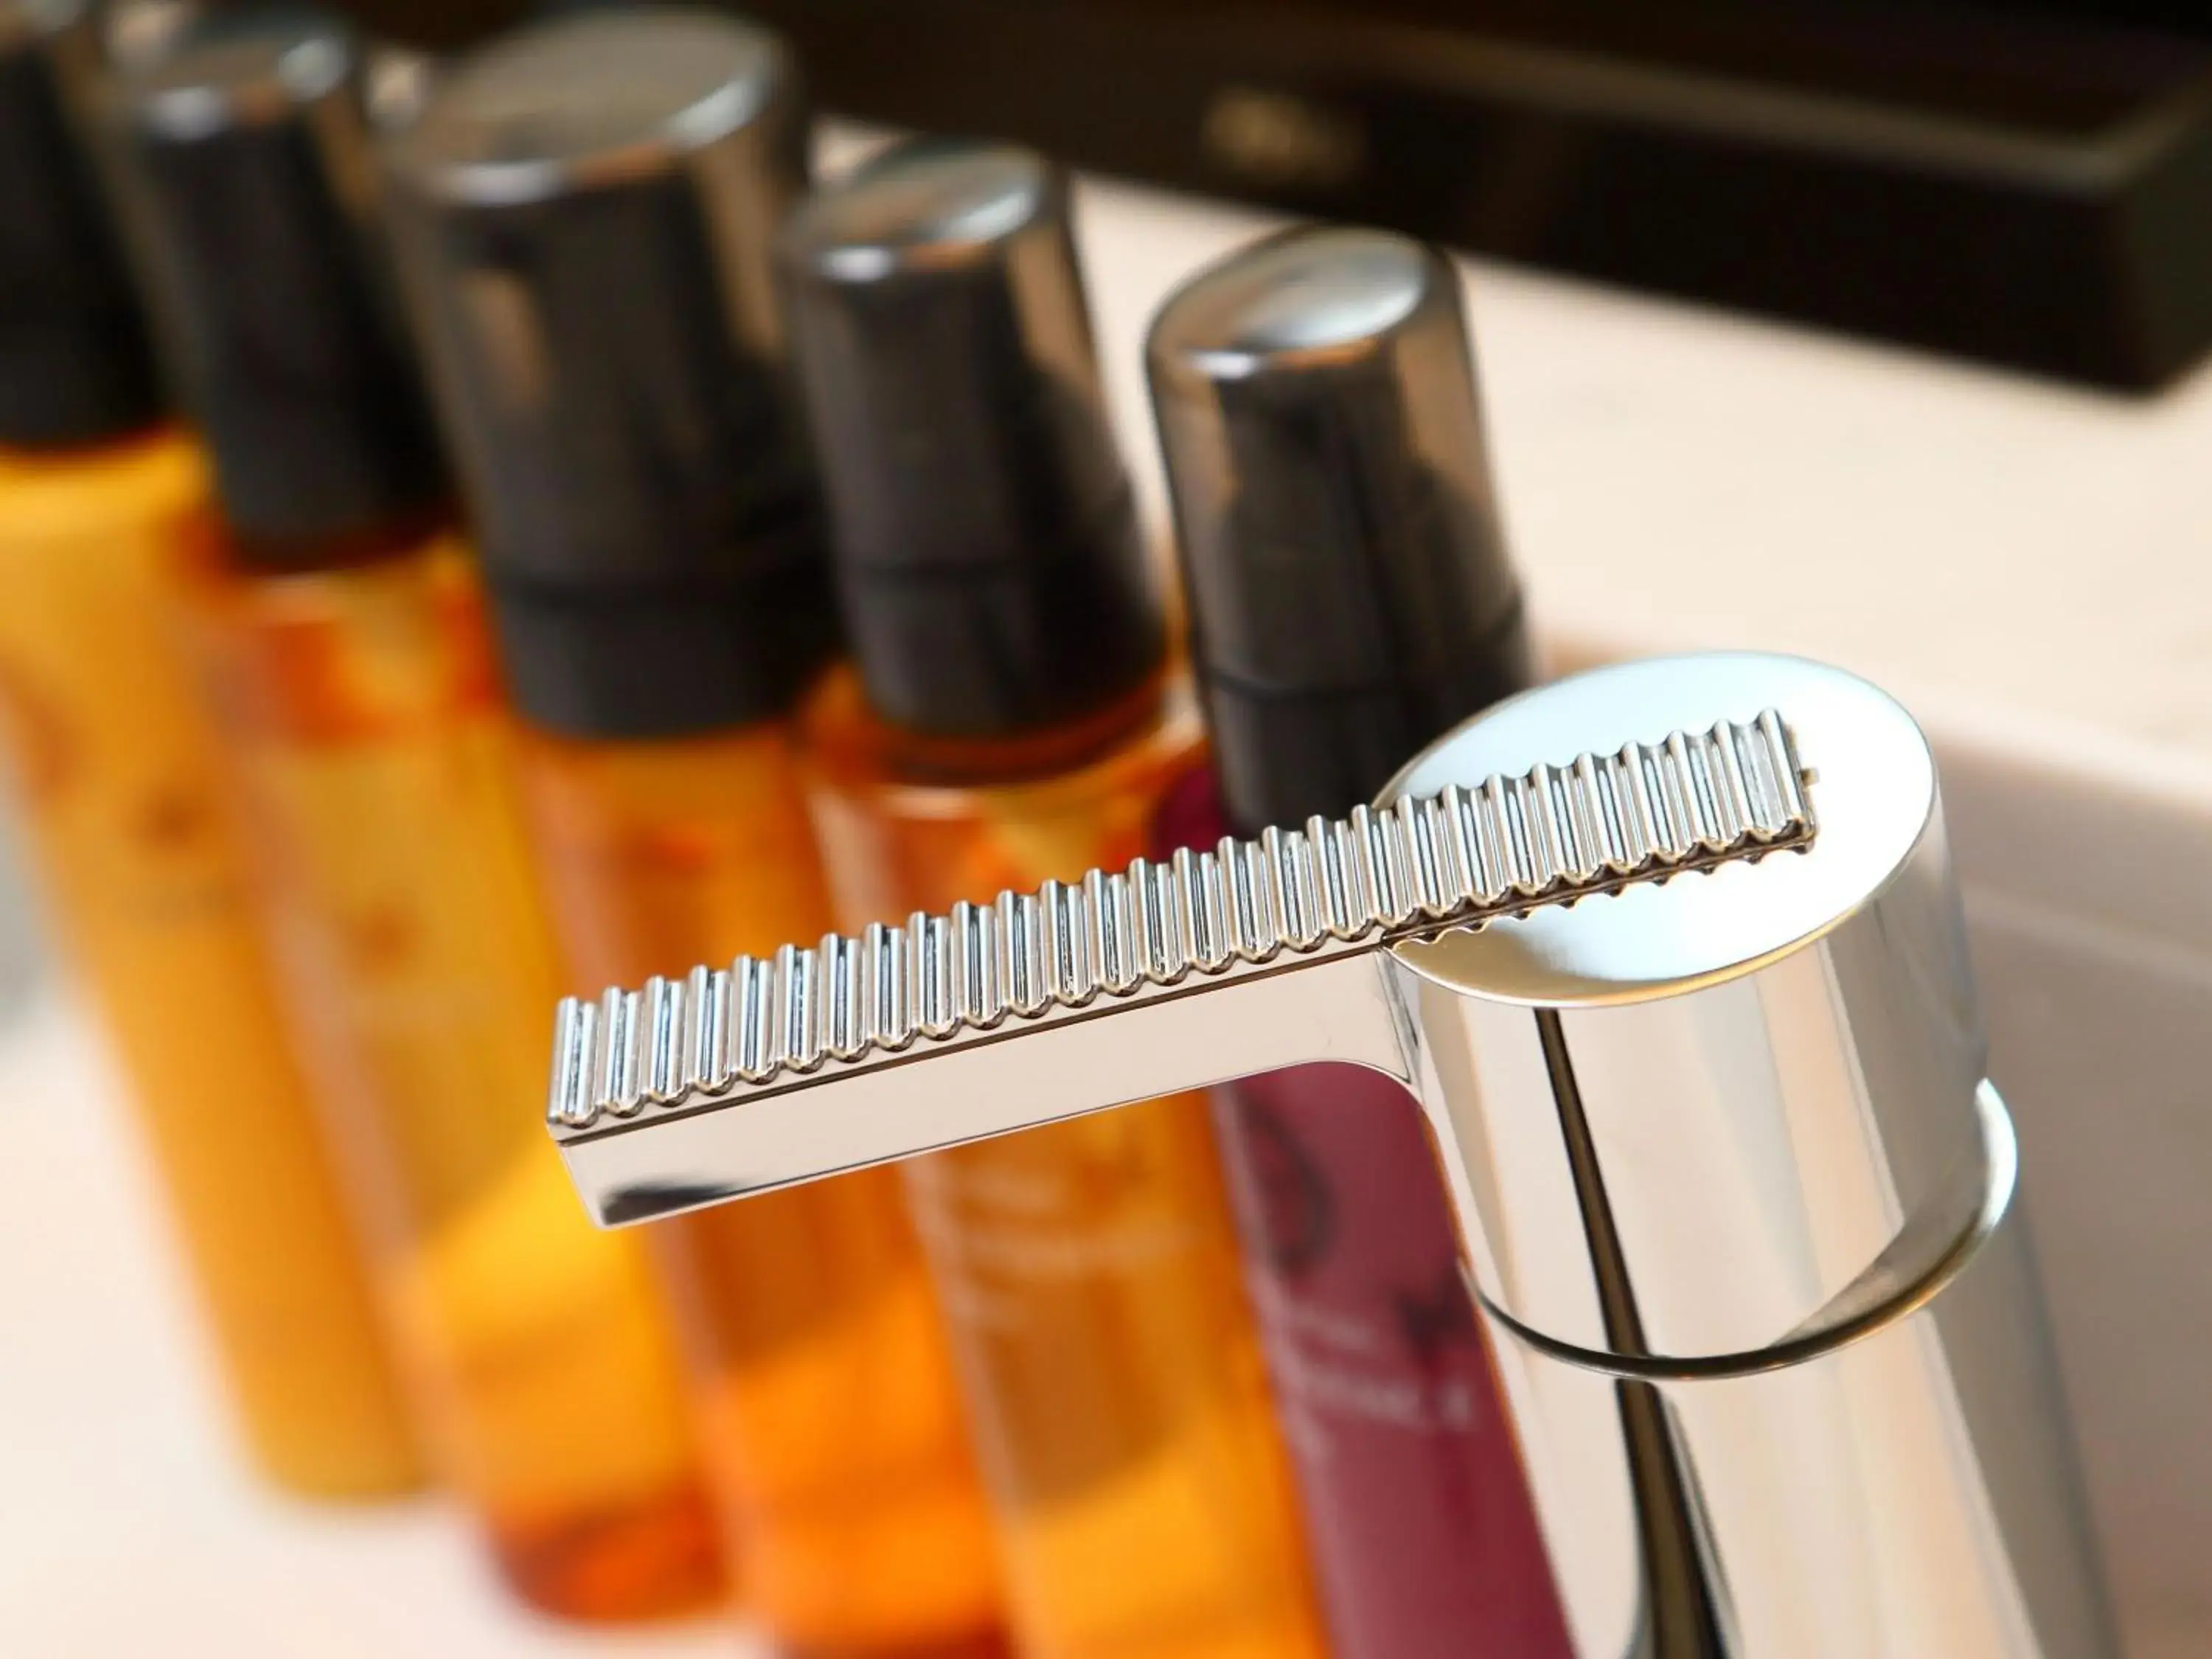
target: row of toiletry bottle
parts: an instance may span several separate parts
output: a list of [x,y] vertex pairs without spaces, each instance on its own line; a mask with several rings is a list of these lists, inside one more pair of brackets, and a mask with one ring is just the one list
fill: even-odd
[[[794,68],[773,38],[709,14],[647,9],[545,23],[444,67],[400,128],[379,134],[363,112],[359,46],[340,25],[296,11],[213,16],[96,85],[88,20],[64,8],[0,40],[0,673],[50,887],[141,1102],[258,1459],[286,1486],[362,1495],[411,1485],[416,1423],[432,1468],[477,1510],[509,1582],[538,1606],[581,1616],[635,1617],[709,1603],[727,1552],[748,1609],[794,1655],[1202,1659],[1564,1652],[1532,1521],[1412,1103],[1352,1072],[1293,1073],[825,1182],[628,1236],[591,1231],[538,1124],[547,1018],[557,991],[623,981],[1352,805],[1428,739],[1528,678],[1517,589],[1497,529],[1455,275],[1434,252],[1364,232],[1290,232],[1195,278],[1155,322],[1149,365],[1180,534],[1190,641],[1184,670],[1106,416],[1060,173],[1008,148],[908,143],[807,198],[808,117]],[[149,356],[71,120],[94,123],[193,441],[162,425]]]

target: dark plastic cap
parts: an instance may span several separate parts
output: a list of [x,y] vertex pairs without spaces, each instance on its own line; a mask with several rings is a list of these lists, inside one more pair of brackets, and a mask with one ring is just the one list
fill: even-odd
[[836,629],[811,471],[786,370],[772,273],[773,234],[805,185],[806,112],[795,70],[775,36],[705,13],[647,9],[569,15],[495,42],[441,76],[393,151],[396,221],[410,291],[465,487],[515,702],[537,724],[586,736],[653,736],[713,729],[782,713],[836,646]]
[[1498,520],[1457,276],[1436,250],[1386,233],[1303,228],[1266,240],[1204,272],[1169,299],[1152,326],[1146,362],[1179,528],[1198,671],[1205,691],[1227,812],[1242,830],[1340,812],[1372,795],[1420,746],[1530,678],[1520,593]]
[[160,415],[161,402],[149,342],[125,261],[72,117],[97,52],[88,0],[0,0],[0,444],[20,447],[64,447],[95,442],[143,428]]
[[1045,159],[1017,149],[927,140],[898,147],[814,198],[787,227],[780,250],[793,335],[830,510],[847,626],[872,706],[890,724],[935,735],[982,738],[1046,727],[1096,709],[1140,683],[1163,659],[1164,629],[1126,475],[1110,434],[1068,222],[1065,179]]
[[384,261],[375,216],[375,160],[362,98],[360,49],[344,23],[310,11],[286,10],[210,14],[125,76],[121,128],[123,172],[177,380],[212,453],[222,512],[246,559],[269,568],[314,567],[338,546],[432,513],[446,492],[436,445]]

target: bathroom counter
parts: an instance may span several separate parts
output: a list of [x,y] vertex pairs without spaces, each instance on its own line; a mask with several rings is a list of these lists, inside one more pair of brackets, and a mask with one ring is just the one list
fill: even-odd
[[[2212,1020],[2212,374],[2142,404],[1486,264],[1471,269],[1474,313],[1505,511],[1555,662],[1622,651],[1737,645],[1803,651],[1862,671],[1903,696],[1937,734],[1991,1011],[1997,1069],[2021,1115],[2060,1342],[2136,1659],[2212,1652],[2212,1602],[2200,1566],[2212,1546],[2212,1432],[2200,1381],[2212,1371],[2212,1225],[2187,1193],[2212,1156],[2193,1036]],[[567,1632],[516,1612],[499,1596],[454,1513],[434,1500],[337,1512],[272,1501],[239,1475],[120,1103],[79,1012],[52,990],[1,1032],[0,1303],[0,1631],[24,1659],[93,1659],[147,1651],[238,1659],[466,1655],[747,1655],[717,1626],[611,1638]],[[1085,190],[1082,228],[1110,383],[1147,503],[1159,514],[1158,470],[1144,418],[1137,342],[1157,300],[1190,268],[1265,227],[1261,216],[1103,184]],[[2087,984],[2110,1000],[2065,1042],[2049,1010]],[[2196,850],[2174,887],[2154,890],[2129,868]]]
[[165,1249],[156,1200],[124,1102],[82,1009],[49,986],[0,1033],[0,1115],[9,1154],[0,1185],[0,1647],[18,1659],[112,1659],[156,1651],[177,1659],[390,1659],[401,1655],[538,1659],[618,1652],[641,1659],[762,1659],[766,1653],[710,1622],[619,1638],[571,1631],[520,1611],[501,1594],[459,1513],[431,1498],[382,1504],[324,1506],[281,1500],[254,1485],[235,1462],[209,1359],[188,1312],[188,1286]]
[[[1504,512],[1540,629],[1555,638],[1649,651],[1742,646],[1812,654],[1863,672],[1932,714],[2039,732],[2054,721],[2080,739],[2116,742],[2212,791],[2212,366],[2157,401],[2136,401],[1498,264],[1462,261]],[[1115,409],[1149,507],[1163,519],[1158,459],[1143,398],[1140,344],[1150,313],[1184,274],[1281,221],[1126,185],[1091,184],[1083,194],[1080,230]]]

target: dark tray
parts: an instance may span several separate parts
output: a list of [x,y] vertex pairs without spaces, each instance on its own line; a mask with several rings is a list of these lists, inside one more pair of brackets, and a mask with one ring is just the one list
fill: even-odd
[[[1089,167],[1290,210],[1396,227],[1487,255],[2115,388],[2156,389],[2212,347],[2212,40],[2145,21],[1799,0],[750,0],[742,9],[793,36],[827,106],[903,126],[1016,137]],[[451,38],[512,8],[438,0],[368,0],[356,12],[399,33]]]

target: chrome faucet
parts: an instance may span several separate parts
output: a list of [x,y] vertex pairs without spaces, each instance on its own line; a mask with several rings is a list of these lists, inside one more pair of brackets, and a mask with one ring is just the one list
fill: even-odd
[[1578,1655],[1600,1659],[2106,1659],[2118,1656],[2015,1193],[2019,1162],[2010,1119],[1990,1083],[1930,750],[1904,710],[1860,679],[1792,658],[1711,654],[1625,665],[1558,683],[1498,706],[1416,757],[1371,810],[783,951],[560,1009],[550,1121],[586,1205],[606,1224],[635,1222],[1278,1066],[1347,1060],[1396,1078],[1425,1109]]

